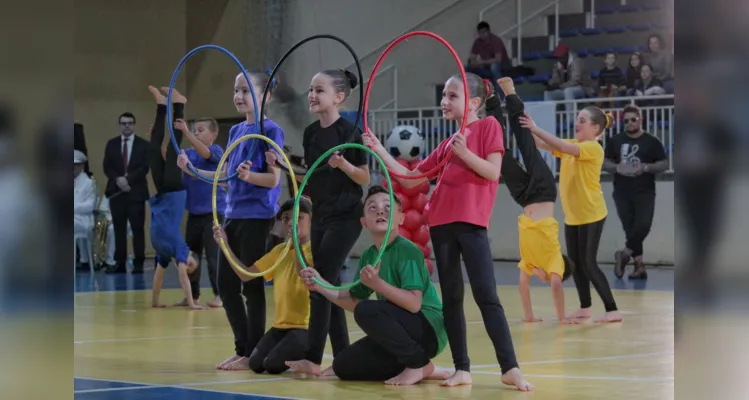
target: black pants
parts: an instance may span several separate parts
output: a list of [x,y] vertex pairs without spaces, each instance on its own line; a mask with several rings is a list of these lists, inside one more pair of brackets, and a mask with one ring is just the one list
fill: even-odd
[[613,196],[615,203],[617,212],[626,235],[626,247],[631,251],[634,258],[643,254],[643,244],[650,231],[654,215],[655,201],[655,193],[623,193],[615,191]]
[[[161,149],[165,134],[166,105],[157,105],[157,110],[155,120],[152,129],[148,153],[151,175],[158,193],[164,193],[184,190],[182,170],[177,165],[178,154],[172,145],[167,146],[166,159],[162,156]],[[176,103],[174,105],[173,116],[175,120],[184,118],[184,104]],[[175,137],[178,146],[181,145],[182,135],[182,131],[174,129]]]
[[[233,332],[235,340],[235,351],[238,356],[249,357],[265,332],[266,312],[266,305],[264,280],[259,278],[243,283],[234,271],[222,251],[219,260],[217,284],[225,312]],[[239,260],[246,266],[251,266],[267,252],[266,245],[266,239],[273,222],[272,219],[241,219],[229,220],[225,228],[228,244]]]
[[601,298],[607,312],[616,311],[617,307],[607,279],[597,263],[597,252],[606,218],[593,223],[573,226],[565,224],[565,234],[568,256],[573,262],[575,266],[573,276],[579,297],[581,308],[590,308],[592,304],[590,288],[591,283]]
[[441,289],[446,330],[456,370],[470,371],[470,361],[467,350],[466,325],[463,307],[464,287],[460,258],[462,254],[475,301],[481,312],[485,327],[494,347],[496,356],[503,373],[518,366],[507,319],[502,305],[498,297],[494,274],[493,262],[486,229],[472,224],[464,223],[451,223],[430,228]]
[[110,209],[112,216],[112,221],[115,237],[115,252],[114,256],[117,267],[117,270],[124,272],[127,261],[127,226],[129,221],[132,234],[132,241],[134,258],[133,263],[134,270],[142,270],[145,259],[145,228],[146,206],[145,201],[136,201],[131,199],[129,193],[123,193],[110,198]]
[[[360,235],[362,228],[360,221],[355,219],[337,221],[323,225],[313,223],[311,231],[311,245],[314,266],[325,280],[335,285],[340,285],[340,272],[347,257]],[[309,349],[306,359],[316,364],[321,364],[328,332],[332,343],[334,358],[341,351],[349,346],[349,340],[345,315],[345,311],[332,303],[317,292],[310,293],[311,309],[309,325]]]
[[[200,214],[202,215],[189,214],[186,226],[185,237],[186,243],[192,252],[196,254],[200,263],[204,250],[210,282],[214,296],[218,296],[219,292],[217,282],[218,261],[220,249],[213,236],[213,214]],[[201,265],[190,277],[191,290],[193,299],[200,299],[200,293]],[[219,215],[219,223],[222,223],[223,218]]]
[[265,334],[255,348],[249,359],[249,366],[252,371],[259,374],[265,372],[272,374],[281,374],[289,368],[285,365],[285,361],[296,360],[303,358],[306,352],[307,346],[307,330],[303,329],[283,329],[272,327]]
[[375,300],[367,300],[359,303],[354,310],[354,318],[366,336],[340,352],[333,360],[333,369],[337,377],[342,380],[359,381],[381,381],[389,379],[399,374],[406,368],[416,369],[426,366],[436,354],[438,347],[436,334],[423,313],[412,313],[390,302]]

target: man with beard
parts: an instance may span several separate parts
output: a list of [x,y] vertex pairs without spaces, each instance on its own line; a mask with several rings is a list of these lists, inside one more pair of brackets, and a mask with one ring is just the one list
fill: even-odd
[[636,105],[627,105],[623,111],[623,121],[625,125],[625,132],[616,135],[607,140],[603,169],[614,175],[614,198],[616,209],[626,235],[626,247],[615,252],[615,274],[618,279],[622,277],[629,262],[634,259],[635,268],[629,279],[643,279],[647,278],[643,257],[643,243],[651,230],[655,205],[655,175],[665,172],[669,166],[664,146],[658,138],[642,130],[642,118],[640,110]]

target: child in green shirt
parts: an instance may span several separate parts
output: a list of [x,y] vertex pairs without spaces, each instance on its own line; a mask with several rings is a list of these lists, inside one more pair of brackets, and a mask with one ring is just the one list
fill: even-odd
[[[335,358],[332,366],[321,375],[335,375],[341,380],[382,381],[391,385],[411,385],[425,379],[446,379],[449,374],[437,372],[430,360],[443,351],[447,342],[442,311],[442,303],[430,279],[421,250],[415,244],[398,235],[398,226],[404,221],[400,201],[396,199],[397,208],[394,212],[394,222],[388,243],[383,243],[388,224],[390,201],[388,191],[379,185],[370,188],[364,202],[362,225],[371,233],[374,244],[362,254],[358,269],[354,279],[361,279],[361,283],[348,290],[337,291],[322,288],[314,282],[314,278],[323,281],[317,271],[312,268],[305,269],[300,272],[309,290],[318,292],[337,305],[354,314],[354,318],[366,336],[343,350]],[[371,265],[384,244],[387,248],[378,266]],[[293,370],[304,371],[304,361],[287,363]],[[376,293],[376,300],[368,300],[372,293]]]

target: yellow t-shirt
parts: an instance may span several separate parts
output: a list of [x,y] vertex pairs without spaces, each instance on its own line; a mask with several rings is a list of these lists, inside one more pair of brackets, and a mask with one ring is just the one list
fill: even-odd
[[545,271],[548,279],[551,280],[551,274],[557,274],[560,278],[564,276],[565,269],[559,239],[559,233],[558,222],[552,217],[546,218],[536,221],[523,214],[518,217],[519,244],[521,259],[517,266],[528,275],[534,275],[534,268],[538,268]]
[[[283,329],[298,328],[307,329],[310,315],[310,302],[309,293],[298,273],[297,258],[293,243],[290,250],[275,270],[264,277],[268,281],[274,279],[274,297],[275,307],[273,327]],[[275,264],[287,243],[280,243],[253,265],[262,272],[270,268]],[[312,259],[311,246],[309,242],[302,245],[302,250],[308,266],[312,267]]]
[[570,225],[582,225],[600,221],[608,215],[600,183],[600,179],[604,158],[604,151],[601,145],[596,141],[590,141],[580,142],[576,139],[564,141],[577,145],[581,154],[577,157],[554,150],[553,155],[561,159],[560,175],[559,180],[560,196],[565,217],[565,224]]

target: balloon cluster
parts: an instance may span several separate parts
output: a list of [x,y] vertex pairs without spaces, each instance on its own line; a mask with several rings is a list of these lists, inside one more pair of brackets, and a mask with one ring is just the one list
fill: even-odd
[[[429,199],[428,194],[430,190],[430,183],[425,181],[416,186],[409,188],[400,185],[398,181],[394,179],[392,181],[394,193],[398,196],[401,201],[404,215],[404,221],[399,229],[400,235],[419,246],[425,258],[425,262],[431,276],[434,267],[430,258],[431,254],[431,250],[429,246],[430,238],[430,234],[425,213],[425,207]],[[397,161],[410,170],[414,169],[417,165],[419,160],[411,162],[398,158]],[[387,182],[383,180],[383,186],[387,186]]]

